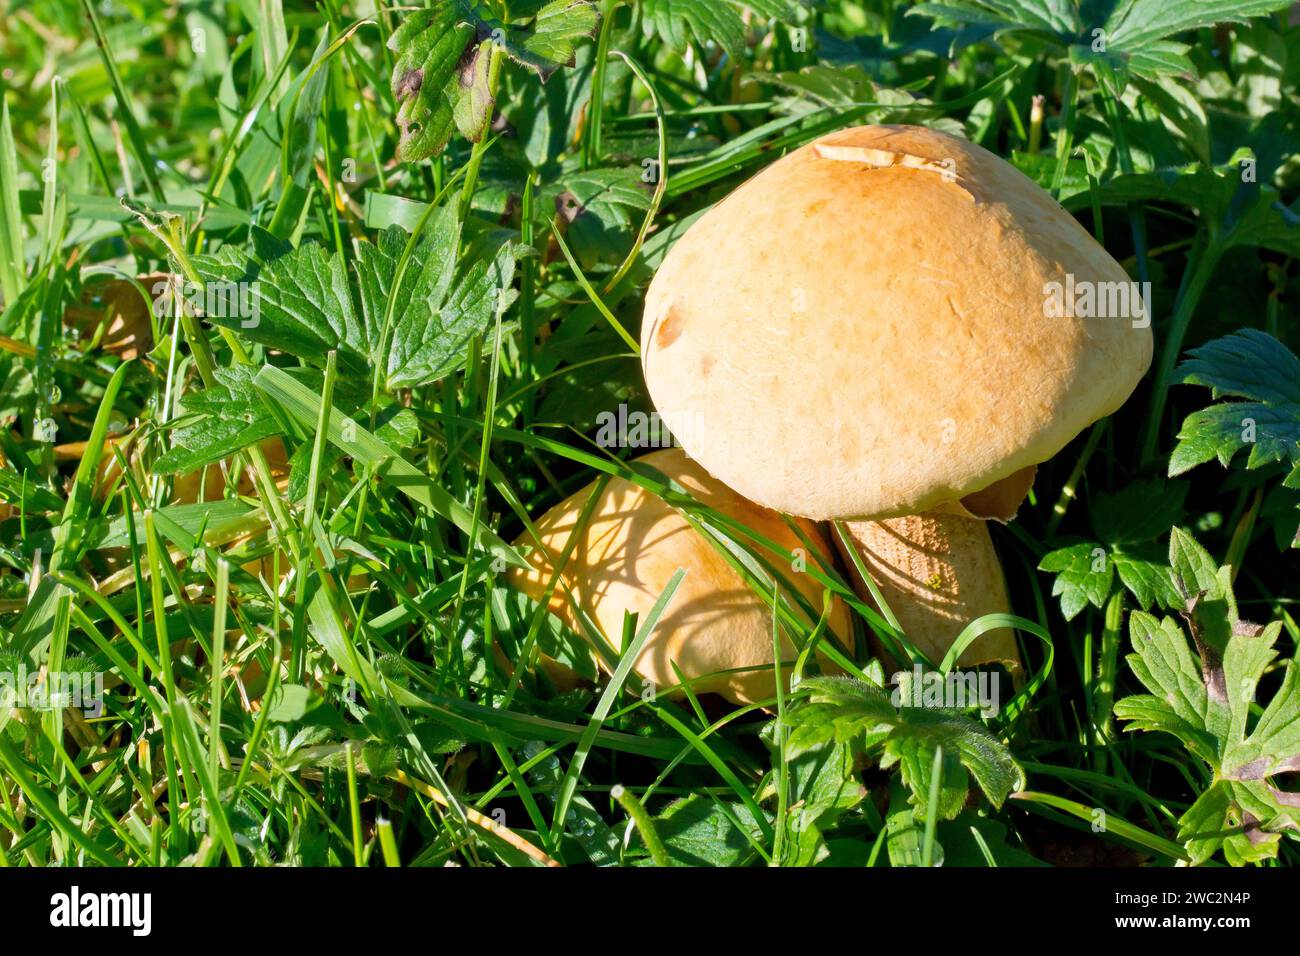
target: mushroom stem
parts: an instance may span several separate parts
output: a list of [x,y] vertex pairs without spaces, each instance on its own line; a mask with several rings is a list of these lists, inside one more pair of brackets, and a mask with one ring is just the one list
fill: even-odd
[[[1011,611],[1005,580],[984,520],[944,511],[930,512],[876,521],[845,521],[844,530],[907,638],[938,665],[967,624],[985,614]],[[958,658],[957,664],[965,667],[994,662],[1003,664],[1016,679],[1022,667],[1012,630],[1001,628],[981,634]],[[842,540],[834,536],[858,594],[866,600],[873,600]]]

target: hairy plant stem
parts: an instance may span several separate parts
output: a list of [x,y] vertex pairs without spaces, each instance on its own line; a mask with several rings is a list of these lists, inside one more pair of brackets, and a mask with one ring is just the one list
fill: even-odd
[[1108,761],[1108,743],[1113,737],[1113,704],[1118,662],[1118,653],[1121,642],[1124,601],[1124,592],[1122,586],[1116,586],[1105,607],[1092,711],[1092,723],[1096,746],[1093,753],[1094,767],[1099,772],[1105,772]]

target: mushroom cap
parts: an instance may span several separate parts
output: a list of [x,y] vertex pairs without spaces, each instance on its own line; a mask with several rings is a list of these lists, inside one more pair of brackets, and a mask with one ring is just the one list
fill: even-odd
[[[924,512],[982,491],[1007,478],[1026,491],[1034,465],[1052,456],[1084,428],[1120,408],[1150,364],[1153,338],[1126,271],[1051,196],[1001,158],[965,140],[917,126],[866,126],[831,133],[773,163],[705,213],[668,252],[648,291],[642,331],[643,369],[653,402],[673,435],[711,474],[760,505],[811,518],[876,518]],[[1083,317],[1090,307],[1069,294],[1088,288],[1110,317]],[[1076,314],[1049,318],[1050,307],[1064,301]]]
[[[608,482],[576,543],[548,609],[579,635],[584,633],[565,588],[616,650],[620,650],[624,612],[638,613],[641,624],[679,566],[687,571],[635,666],[638,673],[662,689],[680,684],[670,662],[675,662],[687,678],[704,677],[692,685],[695,691],[718,693],[735,703],[751,703],[775,696],[772,608],[698,531],[659,497],[630,481],[615,477]],[[788,550],[805,547],[778,514],[754,505],[714,479],[676,447],[651,453],[638,459],[684,487],[695,498]],[[594,488],[591,484],[555,506],[535,523],[543,544],[529,555],[530,570],[511,570],[510,584],[539,600]],[[764,556],[798,587],[815,609],[822,608],[822,586],[808,574],[790,569],[790,561],[768,551]],[[847,607],[836,598],[827,627],[843,640],[852,640]],[[813,524],[801,521],[801,528],[829,561],[832,552]],[[763,669],[715,675],[716,671],[756,665]],[[794,661],[796,651],[784,640],[783,660]],[[817,557],[808,553],[805,566],[816,569]],[[528,534],[517,543],[533,544]]]

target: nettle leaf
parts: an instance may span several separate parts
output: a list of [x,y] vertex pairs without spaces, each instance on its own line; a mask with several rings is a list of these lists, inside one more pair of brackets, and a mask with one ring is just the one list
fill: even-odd
[[[504,311],[517,296],[510,287],[520,247],[492,234],[473,243],[460,243],[460,226],[452,209],[437,209],[415,246],[399,279],[399,266],[410,237],[401,226],[391,226],[370,243],[360,243],[352,271],[341,256],[309,242],[295,249],[254,227],[252,253],[228,245],[216,256],[195,256],[195,268],[212,289],[219,284],[240,289],[253,308],[207,313],[210,321],[236,330],[253,341],[321,366],[330,350],[338,350],[342,364],[366,378],[376,364],[385,370],[383,383],[388,389],[428,384],[463,366],[469,341],[491,325],[498,299]],[[458,243],[465,250],[459,265],[455,264]]]
[[308,242],[297,249],[256,226],[251,233],[252,251],[229,244],[215,255],[193,257],[194,267],[207,286],[203,312],[210,322],[239,332],[251,340],[317,364],[323,364],[329,351],[336,349],[354,356],[364,356],[365,344],[349,291],[345,264],[321,245]]
[[443,378],[464,366],[471,341],[486,332],[492,324],[498,306],[503,313],[517,299],[517,292],[510,287],[521,247],[509,242],[500,245],[492,258],[473,257],[467,266],[458,271],[455,281],[442,297],[429,300],[438,304],[432,311],[408,313],[398,327],[389,356],[388,379],[390,388],[417,386]]
[[852,752],[879,757],[882,769],[898,764],[915,806],[924,810],[928,801],[936,750],[943,748],[942,773],[938,813],[949,820],[962,810],[972,775],[985,795],[996,808],[1018,787],[1023,775],[1005,745],[976,721],[955,710],[920,707],[895,707],[885,688],[849,678],[823,677],[807,679],[799,685],[800,692],[810,692],[806,701],[791,708],[784,718],[792,731],[787,741],[787,754],[796,756],[808,749],[829,744],[849,747]]
[[1089,517],[1097,538],[1071,544],[1046,554],[1038,569],[1056,573],[1052,594],[1059,597],[1064,618],[1071,620],[1090,604],[1100,610],[1110,596],[1115,575],[1143,609],[1156,605],[1168,608],[1178,606],[1179,596],[1170,570],[1157,543],[1182,515],[1187,489],[1186,483],[1157,481],[1133,482],[1114,495],[1099,493],[1092,498]]
[[[359,243],[351,269],[344,258],[316,243],[295,248],[254,227],[251,252],[229,245],[214,256],[194,256],[194,266],[209,288],[207,307],[220,302],[211,292],[225,287],[240,300],[239,308],[209,308],[206,317],[215,324],[234,329],[252,341],[320,366],[330,351],[337,350],[342,368],[354,374],[341,376],[335,390],[341,407],[358,407],[368,401],[373,368],[381,368],[384,391],[425,385],[458,371],[466,362],[471,341],[491,328],[499,307],[503,313],[518,295],[511,287],[520,246],[494,231],[465,242],[454,209],[436,209],[401,269],[410,236],[401,226],[391,226],[370,243]],[[185,411],[200,417],[185,420],[173,430],[173,447],[157,465],[166,472],[184,472],[219,459],[282,430],[272,410],[251,382],[255,369],[236,367],[217,371],[218,386],[184,398]],[[397,448],[410,444],[414,416],[387,409],[388,397],[382,396],[378,408],[377,431]]]
[[784,0],[669,0],[641,0],[640,7],[644,32],[647,37],[658,36],[670,49],[682,54],[692,42],[702,46],[714,42],[733,60],[739,59],[745,50],[745,27],[740,8],[745,8],[770,19],[787,19],[792,16],[792,6]]
[[1136,677],[1150,693],[1123,698],[1115,705],[1116,716],[1129,722],[1126,729],[1168,732],[1210,767],[1214,780],[1179,820],[1179,836],[1194,863],[1203,863],[1220,850],[1233,866],[1276,857],[1281,831],[1300,828],[1300,795],[1277,786],[1272,777],[1300,770],[1300,667],[1288,661],[1281,685],[1252,728],[1251,709],[1259,684],[1276,657],[1281,621],[1261,627],[1239,618],[1229,575],[1187,534],[1176,529],[1171,536],[1169,562],[1185,602],[1181,613],[1192,643],[1176,621],[1136,611],[1130,617],[1130,638],[1135,652],[1126,658]]
[[1291,470],[1282,483],[1289,488],[1300,488],[1300,360],[1275,338],[1259,330],[1243,329],[1190,351],[1191,358],[1181,365],[1174,381],[1210,387],[1214,398],[1246,399],[1214,405],[1186,417],[1169,463],[1169,474],[1178,475],[1214,458],[1226,467],[1242,448],[1250,449],[1245,464],[1249,470],[1277,462],[1285,462]]
[[183,401],[184,419],[171,431],[172,448],[154,462],[154,469],[163,474],[191,472],[209,463],[229,456],[244,448],[279,433],[280,429],[272,411],[252,382],[255,367],[242,365],[214,371],[218,385],[200,392],[186,395]]
[[515,4],[517,23],[507,24],[496,18],[484,5],[466,0],[437,0],[433,9],[418,10],[408,15],[389,39],[388,47],[397,55],[390,86],[399,107],[396,121],[401,133],[396,157],[403,162],[417,162],[443,151],[455,131],[472,142],[479,142],[490,127],[495,98],[490,77],[494,47],[545,79],[573,59],[577,42],[594,34],[599,15],[589,0],[555,0],[546,4]]
[[[390,227],[372,244],[361,247],[357,262],[358,292],[367,335],[375,345],[370,358],[377,364],[382,356],[388,388],[413,387],[442,378],[464,365],[470,341],[491,326],[499,299],[503,311],[513,303],[517,293],[510,288],[520,247],[506,240],[494,245],[493,234],[467,244],[460,268],[456,267],[455,251],[462,232],[452,209],[438,210],[412,253],[399,284],[397,273],[409,236],[401,227]],[[395,305],[392,317],[386,314],[391,302]]]

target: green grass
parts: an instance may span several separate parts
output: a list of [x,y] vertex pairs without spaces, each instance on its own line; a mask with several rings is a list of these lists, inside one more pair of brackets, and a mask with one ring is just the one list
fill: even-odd
[[[1153,601],[1128,584],[1116,557],[1169,581],[1188,551],[1167,557],[1172,528],[1189,529],[1213,566],[1227,565],[1242,618],[1277,625],[1278,660],[1265,665],[1251,727],[1274,696],[1286,703],[1284,673],[1299,648],[1296,465],[1300,455],[1300,386],[1282,355],[1297,348],[1300,28],[1268,0],[1240,4],[1249,21],[1214,27],[1186,0],[1167,0],[1182,45],[1168,70],[1148,60],[1155,38],[1118,23],[1111,58],[1085,52],[1088,23],[1054,33],[1008,22],[995,41],[968,7],[963,26],[884,0],[740,3],[684,2],[676,21],[617,0],[566,11],[544,49],[529,23],[540,3],[480,3],[504,32],[472,84],[447,94],[447,146],[403,163],[390,39],[410,11],[342,1],[188,6],[53,0],[6,10],[0,190],[0,670],[79,667],[104,678],[103,712],[24,708],[0,710],[0,862],[9,865],[813,865],[1173,864],[1199,855],[1177,822],[1216,782],[1217,769],[1167,733],[1131,733],[1116,709],[1144,688],[1130,665],[1132,611]],[[1134,276],[1154,283],[1156,361],[1131,401],[1043,465],[1016,522],[993,529],[1016,616],[971,622],[945,661],[924,662],[889,610],[855,596],[835,561],[810,561],[809,575],[854,610],[855,635],[834,635],[769,555],[793,556],[595,442],[596,415],[622,403],[649,411],[637,355],[644,290],[666,250],[696,216],[774,158],[831,130],[863,122],[913,122],[962,132],[1050,188]],[[606,475],[628,478],[677,507],[773,609],[773,633],[801,649],[795,672],[815,677],[815,649],[862,682],[851,694],[813,684],[742,709],[684,687],[652,693],[588,621],[578,636],[504,583],[547,507]],[[1029,680],[994,715],[941,725],[891,712],[887,745],[830,738],[881,704],[868,688],[884,671],[865,649],[871,633],[906,659],[947,670],[982,629],[1017,626]],[[172,272],[203,291],[218,289],[235,261],[274,286],[329,272],[376,308],[372,339],[345,332],[334,285],[310,329],[265,303],[258,327],[198,316],[176,303],[150,316],[146,276]],[[1262,402],[1276,455],[1170,470],[1188,448],[1183,422],[1222,396]],[[1282,344],[1254,346],[1255,392],[1175,384],[1187,351],[1246,328],[1265,331]],[[532,665],[559,638],[601,649],[605,676],[562,694]],[[413,329],[404,317],[414,289],[437,288],[461,326]],[[142,348],[128,358],[101,302],[135,297]],[[957,751],[983,734],[1018,776],[1003,788]],[[1294,865],[1300,846],[1291,830],[1259,861],[1214,847],[1206,861]],[[1105,575],[1060,570],[1096,546],[1110,555]],[[660,622],[628,618],[624,646],[641,647]],[[1229,432],[1201,433],[1228,461],[1241,445]],[[198,473],[215,500],[203,505],[181,490]],[[1224,372],[1223,355],[1206,359],[1200,384]],[[880,768],[918,740],[921,756]],[[494,646],[519,649],[509,668]]]

